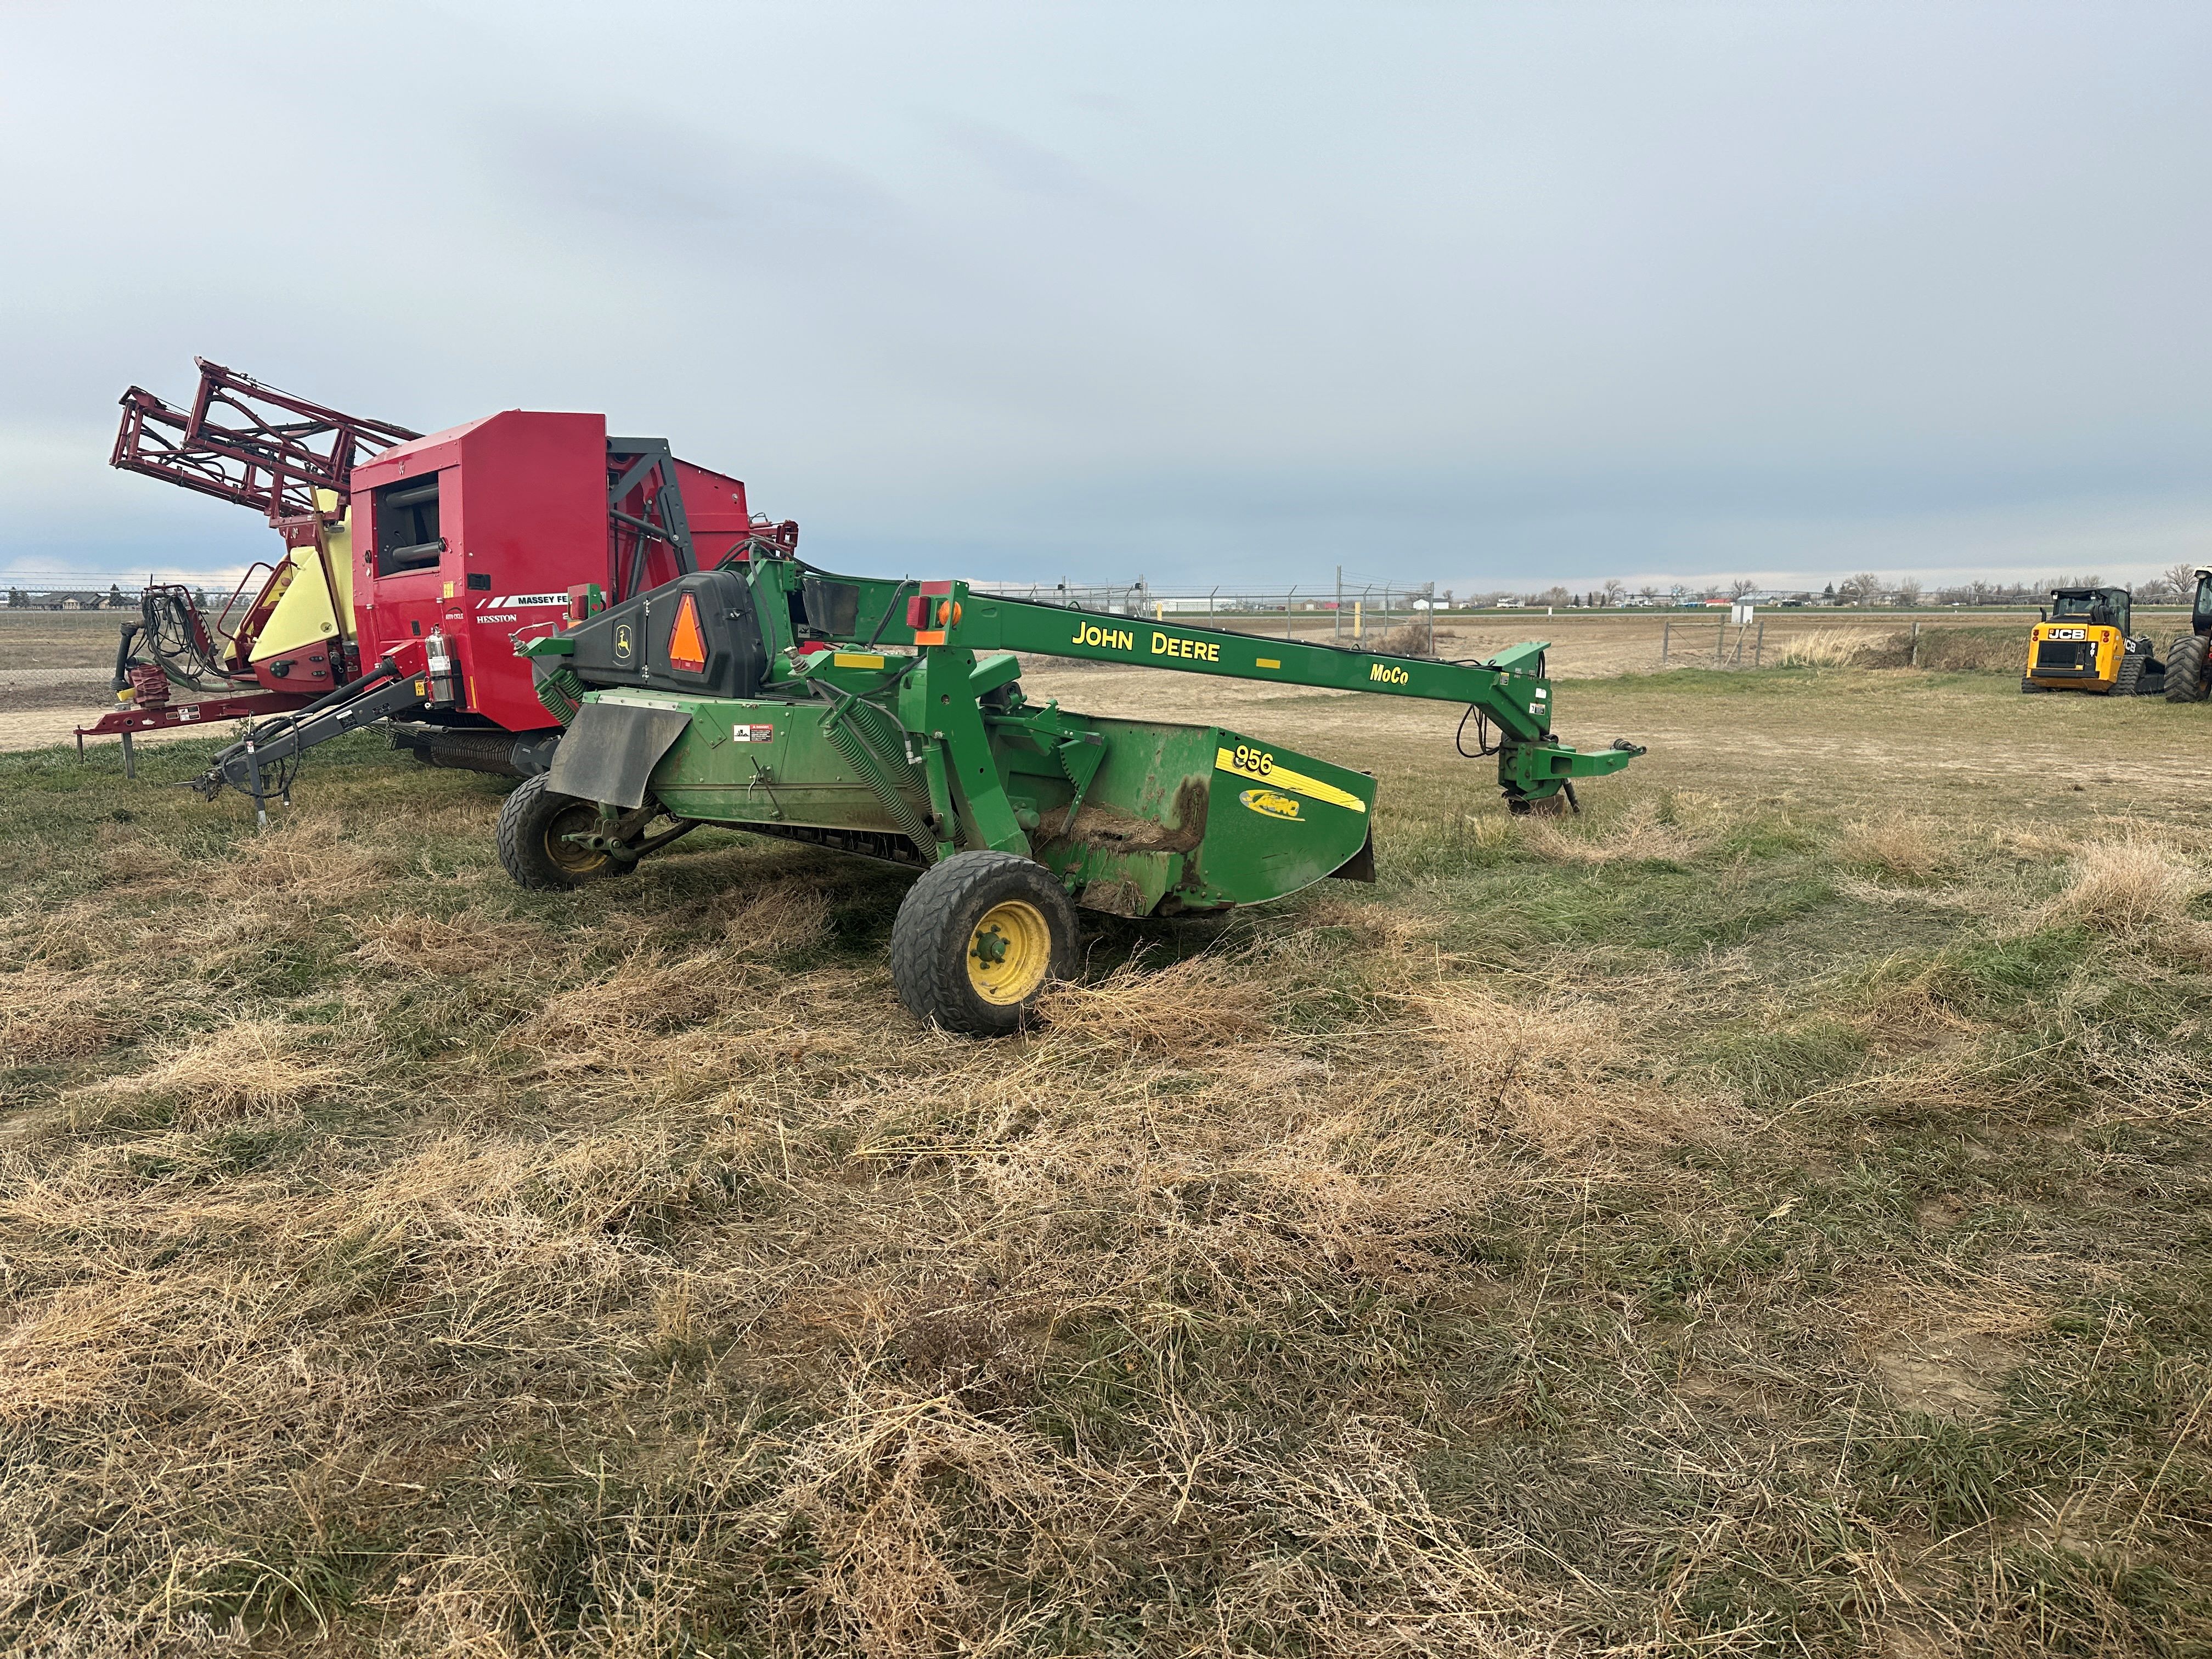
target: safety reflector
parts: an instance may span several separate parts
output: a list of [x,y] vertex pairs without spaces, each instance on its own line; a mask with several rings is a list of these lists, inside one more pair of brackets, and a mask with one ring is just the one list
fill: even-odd
[[695,596],[688,592],[683,595],[670,635],[668,655],[671,668],[702,674],[706,669],[706,650]]

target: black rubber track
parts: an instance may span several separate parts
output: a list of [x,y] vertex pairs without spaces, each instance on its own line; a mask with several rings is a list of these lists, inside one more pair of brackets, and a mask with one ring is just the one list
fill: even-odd
[[1026,1024],[1030,1005],[993,1005],[977,995],[969,980],[965,954],[975,926],[988,909],[1017,897],[1035,904],[1044,914],[1054,944],[1047,980],[1070,978],[1074,971],[1079,929],[1073,905],[1053,872],[1037,861],[1001,851],[974,850],[956,854],[922,874],[902,900],[893,927],[890,963],[899,1000],[915,1017],[966,1036],[993,1036],[1012,1034]]
[[2168,652],[2164,696],[2169,702],[2188,702],[2205,700],[2208,690],[2207,653],[2212,643],[2206,636],[2192,635],[2177,641]]

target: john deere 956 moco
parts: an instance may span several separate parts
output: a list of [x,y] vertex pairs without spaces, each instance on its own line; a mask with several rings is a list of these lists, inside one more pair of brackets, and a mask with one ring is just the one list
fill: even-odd
[[1216,910],[1280,898],[1324,878],[1373,879],[1372,778],[1227,729],[1079,714],[1024,696],[1016,651],[1461,703],[1512,810],[1532,812],[1572,804],[1572,781],[1616,772],[1644,750],[1626,743],[1587,753],[1554,741],[1541,643],[1522,644],[1480,664],[1406,659],[977,594],[962,582],[899,582],[830,575],[784,556],[678,577],[611,608],[581,588],[558,631],[518,641],[545,705],[566,726],[550,771],[528,779],[507,798],[497,831],[502,863],[524,886],[563,887],[620,873],[700,823],[720,824],[922,869],[892,929],[891,966],[900,999],[916,1016],[974,1036],[1014,1030],[1044,984],[1074,969],[1078,905],[1124,917]]

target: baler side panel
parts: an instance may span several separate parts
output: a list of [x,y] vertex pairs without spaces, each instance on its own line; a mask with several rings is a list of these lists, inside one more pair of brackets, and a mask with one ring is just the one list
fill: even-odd
[[752,525],[744,483],[680,459],[675,464],[679,489],[690,531],[697,568],[710,569],[747,539]]
[[386,655],[428,634],[441,621],[443,576],[440,567],[410,569],[380,576],[376,568],[378,546],[385,528],[376,492],[392,484],[439,476],[441,513],[450,514],[457,495],[461,428],[404,445],[356,469],[355,475],[356,534],[353,550],[356,621],[363,662]]
[[[536,696],[528,664],[513,653],[516,631],[562,617],[568,586],[604,580],[607,561],[604,417],[595,415],[510,410],[394,448],[355,471],[355,501],[365,507],[353,562],[365,660],[442,629],[453,644],[465,691],[464,708],[511,731],[538,730],[556,724]],[[447,545],[435,565],[378,576],[376,489],[433,471],[439,476],[440,531]]]
[[568,586],[598,580],[605,562],[605,419],[599,415],[508,411],[472,429],[464,442],[459,537],[445,557],[442,618],[454,642],[470,709],[514,732],[548,726],[555,722],[538,699],[527,665],[514,653],[512,641],[516,630],[562,616]]

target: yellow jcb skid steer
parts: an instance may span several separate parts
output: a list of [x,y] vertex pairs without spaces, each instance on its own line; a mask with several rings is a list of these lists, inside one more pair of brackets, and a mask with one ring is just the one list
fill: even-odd
[[2021,689],[2024,693],[2074,690],[2110,695],[2155,695],[2165,690],[2165,665],[2154,659],[2150,638],[2132,634],[2131,596],[2128,589],[2107,586],[2056,588],[2047,615],[2033,629]]

